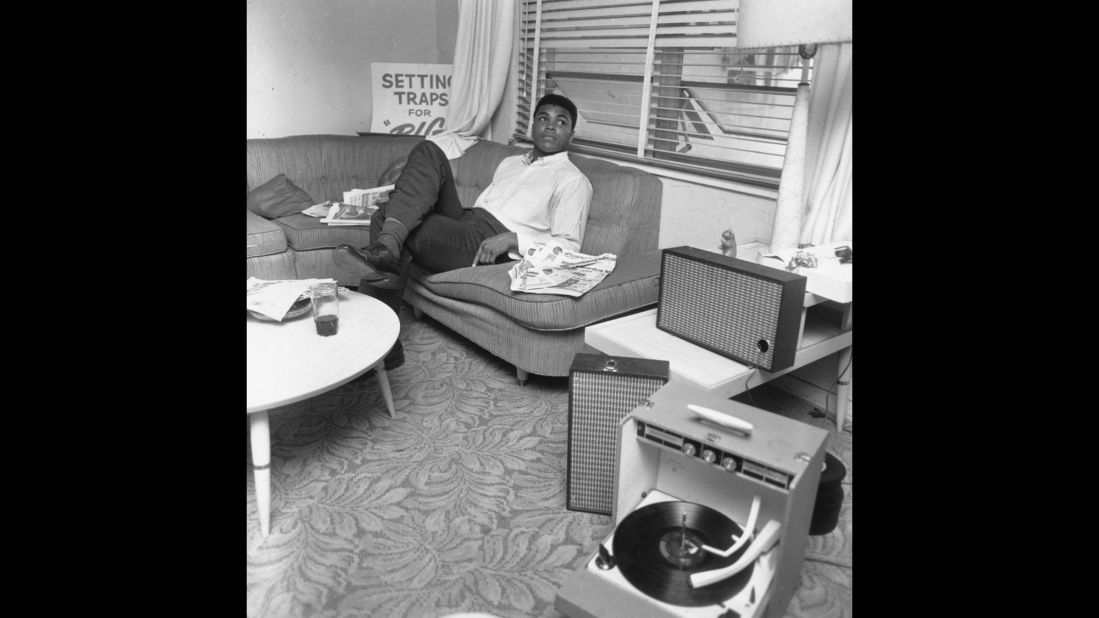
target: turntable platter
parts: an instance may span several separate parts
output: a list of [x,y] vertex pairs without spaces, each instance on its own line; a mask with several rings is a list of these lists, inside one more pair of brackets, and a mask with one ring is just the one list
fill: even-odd
[[718,511],[696,503],[680,501],[662,501],[638,508],[622,520],[616,528],[613,540],[613,552],[622,575],[637,589],[654,598],[671,604],[695,607],[720,603],[737,594],[751,578],[754,565],[750,565],[738,574],[716,584],[696,589],[690,583],[690,574],[731,566],[745,550],[746,546],[725,558],[702,549],[702,545],[721,548],[729,547],[742,531],[740,526]]

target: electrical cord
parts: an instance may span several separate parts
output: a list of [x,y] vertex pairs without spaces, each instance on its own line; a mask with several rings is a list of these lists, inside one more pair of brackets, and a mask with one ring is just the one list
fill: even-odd
[[752,376],[755,375],[755,372],[752,372],[745,381],[745,391],[747,394],[752,406],[757,407],[752,396],[749,384]]
[[[853,354],[850,355],[846,366],[840,374],[835,383],[839,385],[843,383],[843,379],[850,367],[853,360]],[[829,409],[829,401],[830,391],[826,390],[825,397],[825,410]],[[846,427],[846,422],[845,427],[841,428],[837,427],[837,431],[842,431],[853,435],[853,430]],[[838,390],[837,392],[837,409],[838,407]],[[838,423],[838,415],[836,419]]]
[[828,558],[818,557],[808,554],[805,556],[805,560],[810,561],[823,563],[844,568],[852,568],[852,564],[829,559]]

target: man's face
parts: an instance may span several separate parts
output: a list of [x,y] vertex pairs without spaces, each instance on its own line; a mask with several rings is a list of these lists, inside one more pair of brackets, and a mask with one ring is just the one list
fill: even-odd
[[539,107],[536,111],[531,132],[534,148],[543,155],[555,154],[566,149],[571,141],[574,133],[574,128],[568,111],[559,106],[547,103]]

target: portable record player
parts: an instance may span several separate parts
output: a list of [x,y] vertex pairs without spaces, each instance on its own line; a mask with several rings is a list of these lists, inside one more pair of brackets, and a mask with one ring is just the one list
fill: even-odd
[[566,579],[555,598],[555,609],[571,618],[658,616],[767,617],[782,617],[799,579],[824,454],[827,431],[672,381],[631,412],[620,422],[616,458],[614,510],[615,528],[589,560]]

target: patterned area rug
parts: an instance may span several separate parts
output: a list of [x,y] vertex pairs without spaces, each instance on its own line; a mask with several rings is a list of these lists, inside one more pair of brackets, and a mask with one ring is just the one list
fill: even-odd
[[[401,315],[406,364],[389,373],[397,413],[389,419],[375,377],[360,379],[323,395],[271,412],[271,531],[267,540],[260,537],[250,450],[247,456],[247,605],[250,618],[399,616],[436,617],[458,612],[483,612],[503,617],[560,616],[553,608],[554,596],[564,578],[587,560],[612,527],[610,517],[565,510],[568,379],[533,376],[526,386],[517,386],[512,368],[430,319],[414,320],[406,306]],[[793,617],[835,617],[851,615],[851,433],[833,434],[828,450],[846,463],[845,503],[835,532],[810,538],[801,583],[785,615]],[[748,403],[832,430],[833,422],[808,416],[812,405],[767,385],[753,390]]]

